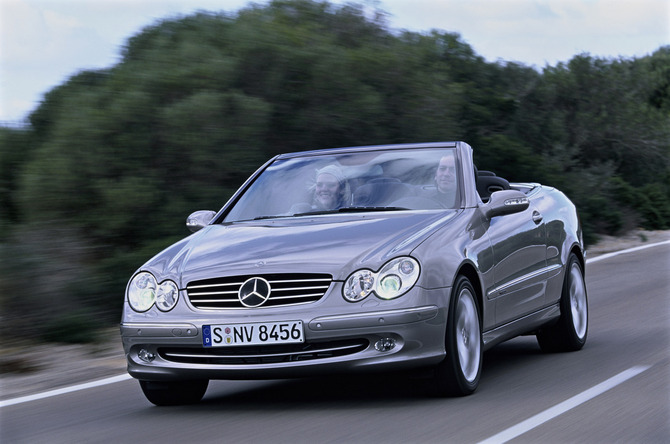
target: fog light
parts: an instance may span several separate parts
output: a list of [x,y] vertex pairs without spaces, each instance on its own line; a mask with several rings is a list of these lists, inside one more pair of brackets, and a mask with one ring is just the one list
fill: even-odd
[[147,363],[151,362],[155,359],[155,355],[145,349],[141,349],[138,353],[138,358],[143,361]]
[[392,338],[385,338],[378,340],[375,344],[375,349],[378,351],[382,352],[386,352],[392,350],[396,345],[396,340]]

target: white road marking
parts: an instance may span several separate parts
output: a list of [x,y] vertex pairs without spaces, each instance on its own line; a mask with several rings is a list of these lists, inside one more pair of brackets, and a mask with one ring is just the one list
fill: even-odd
[[513,439],[570,410],[588,401],[613,388],[634,377],[652,367],[648,365],[646,366],[636,366],[624,371],[609,379],[583,392],[538,414],[499,433],[479,443],[480,444],[501,444]]
[[92,388],[106,385],[131,379],[129,373],[107,378],[76,385],[62,388],[27,396],[0,401],[0,407],[4,407],[27,402],[60,395],[73,392]]
[[[588,264],[606,259],[617,256],[623,254],[629,253],[642,250],[653,247],[668,244],[670,244],[670,240],[646,245],[644,245],[619,251],[609,253],[599,256],[592,258],[586,260],[587,265]],[[587,256],[588,254],[588,248],[587,250]]]

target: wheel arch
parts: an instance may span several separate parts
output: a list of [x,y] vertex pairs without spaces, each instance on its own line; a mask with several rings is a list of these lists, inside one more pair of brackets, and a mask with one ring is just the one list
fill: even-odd
[[458,276],[465,276],[470,282],[474,288],[476,295],[480,325],[483,325],[483,312],[484,306],[482,285],[477,271],[474,265],[468,262],[464,262],[459,268],[454,277],[454,282],[452,285],[452,289]]
[[585,275],[586,271],[586,262],[584,254],[579,244],[573,244],[569,251],[568,257],[566,259],[566,265],[568,260],[568,259],[571,254],[574,254],[577,258],[581,267],[583,275]]

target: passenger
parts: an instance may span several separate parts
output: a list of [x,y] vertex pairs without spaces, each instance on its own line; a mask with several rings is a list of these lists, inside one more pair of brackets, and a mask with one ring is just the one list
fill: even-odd
[[314,196],[312,204],[313,209],[327,210],[340,208],[347,205],[348,191],[349,188],[345,177],[341,169],[335,165],[329,165],[317,171],[316,176],[316,182],[314,186]]
[[309,188],[312,193],[312,200],[310,204],[306,202],[294,204],[289,211],[292,214],[312,212],[312,211],[331,210],[337,209],[348,205],[350,193],[348,183],[341,169],[335,165],[329,165],[316,171],[315,184]]

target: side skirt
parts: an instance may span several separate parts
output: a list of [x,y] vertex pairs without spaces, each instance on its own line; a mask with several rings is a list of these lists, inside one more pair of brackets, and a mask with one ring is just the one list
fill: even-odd
[[560,311],[559,304],[557,303],[533,313],[527,315],[508,323],[490,330],[483,332],[482,338],[485,351],[491,347],[507,340],[534,330],[560,317]]

